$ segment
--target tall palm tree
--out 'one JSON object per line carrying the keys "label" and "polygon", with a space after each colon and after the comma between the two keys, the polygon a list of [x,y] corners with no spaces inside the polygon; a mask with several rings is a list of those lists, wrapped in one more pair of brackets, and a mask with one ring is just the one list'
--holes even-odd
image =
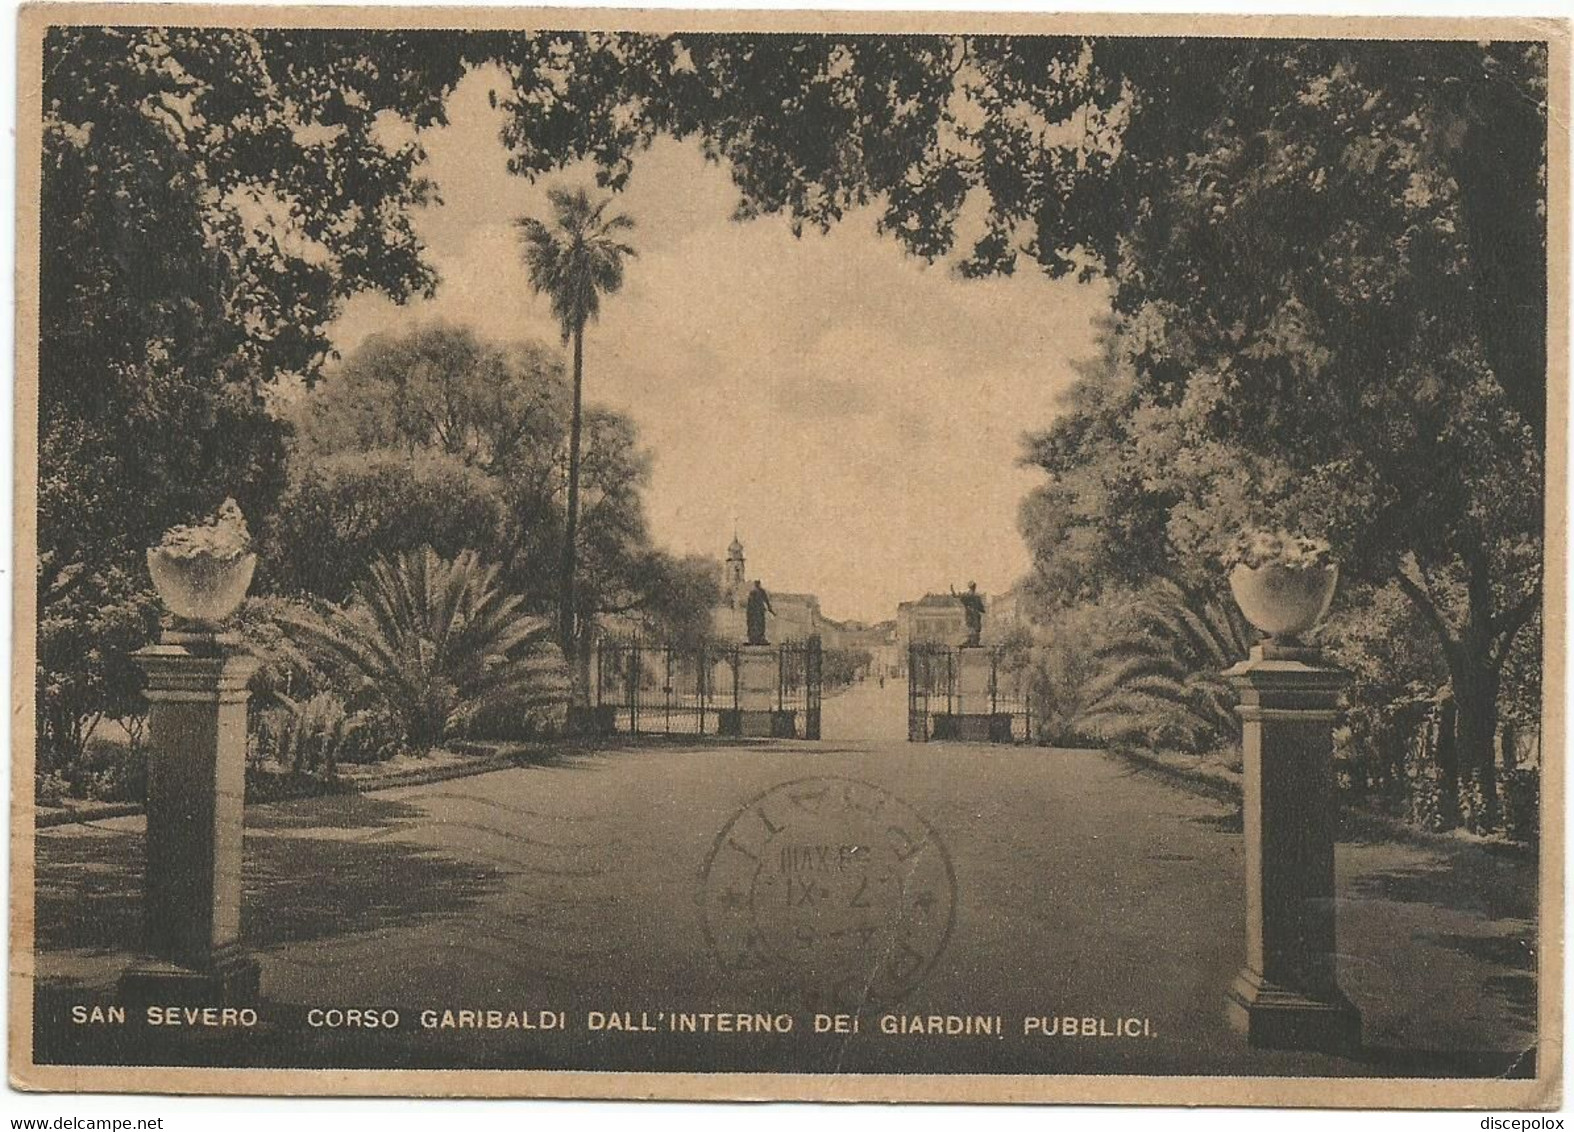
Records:
{"label": "tall palm tree", "polygon": [[601,294],[616,294],[624,280],[624,260],[638,254],[618,237],[635,226],[627,214],[605,215],[612,198],[593,199],[582,187],[574,189],[554,188],[547,193],[553,214],[551,224],[530,216],[515,219],[533,291],[547,296],[561,329],[563,342],[573,342],[573,377],[567,513],[559,581],[559,638],[566,657],[577,657],[575,620],[576,594],[575,584],[582,416],[583,348],[585,325],[599,316]]}

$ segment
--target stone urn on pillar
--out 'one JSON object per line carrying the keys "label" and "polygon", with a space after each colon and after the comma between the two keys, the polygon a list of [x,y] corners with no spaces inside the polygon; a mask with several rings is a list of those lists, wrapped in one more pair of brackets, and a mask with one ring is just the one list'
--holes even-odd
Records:
{"label": "stone urn on pillar", "polygon": [[1337,986],[1334,852],[1337,806],[1332,754],[1338,697],[1348,678],[1303,638],[1325,617],[1337,586],[1338,568],[1329,560],[1327,543],[1278,532],[1245,536],[1229,559],[1231,589],[1245,617],[1268,637],[1225,674],[1239,692],[1243,737],[1243,820],[1246,866],[1246,962],[1227,995],[1230,1018],[1254,1046],[1341,1052],[1359,1045],[1360,1015]]}
{"label": "stone urn on pillar", "polygon": [[257,666],[237,635],[221,628],[244,600],[256,564],[244,519],[231,499],[209,523],[172,529],[147,557],[155,589],[172,616],[172,627],[134,656],[146,675],[148,752],[144,954],[121,975],[120,992],[124,1001],[212,1005],[240,1004],[256,1000],[260,989],[258,963],[242,947],[240,933],[241,873],[248,683]]}

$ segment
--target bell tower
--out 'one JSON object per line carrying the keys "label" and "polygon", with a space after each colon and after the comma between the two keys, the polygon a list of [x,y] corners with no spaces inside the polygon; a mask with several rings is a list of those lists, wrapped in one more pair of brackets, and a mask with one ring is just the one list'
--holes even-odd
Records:
{"label": "bell tower", "polygon": [[723,589],[729,599],[734,599],[743,592],[745,584],[745,564],[744,549],[735,532],[734,537],[729,547],[723,573]]}

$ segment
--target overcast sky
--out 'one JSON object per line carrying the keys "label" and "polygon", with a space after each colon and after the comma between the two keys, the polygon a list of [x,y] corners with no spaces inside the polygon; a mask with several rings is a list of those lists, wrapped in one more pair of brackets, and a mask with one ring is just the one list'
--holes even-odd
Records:
{"label": "overcast sky", "polygon": [[[706,165],[697,146],[667,139],[642,156],[616,207],[637,220],[626,284],[586,335],[586,398],[631,413],[656,461],[647,501],[654,536],[667,550],[722,555],[735,527],[746,548],[749,574],[774,589],[816,592],[829,617],[892,618],[898,601],[975,579],[986,593],[1004,590],[1029,567],[1016,522],[1017,505],[1037,476],[1016,466],[1022,433],[1050,422],[1074,361],[1093,353],[1093,322],[1107,307],[1104,290],[1025,272],[1008,279],[961,280],[942,264],[926,265],[874,231],[874,213],[851,215],[827,236],[793,237],[785,220],[731,221],[736,195],[724,168]],[[517,215],[547,216],[546,186],[590,182],[590,171],[573,169],[534,185],[508,174],[487,94],[500,76],[481,71],[463,81],[450,100],[450,125],[423,136],[444,204],[420,213],[416,226],[442,279],[437,298],[402,309],[377,295],[354,298],[332,331],[337,349],[348,353],[368,334],[435,317],[470,324],[485,336],[559,339],[545,299],[531,294],[510,220]]]}

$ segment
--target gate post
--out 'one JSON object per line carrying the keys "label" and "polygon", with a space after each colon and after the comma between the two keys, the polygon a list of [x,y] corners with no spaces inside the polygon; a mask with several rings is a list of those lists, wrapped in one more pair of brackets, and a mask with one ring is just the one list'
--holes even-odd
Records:
{"label": "gate post", "polygon": [[673,663],[674,657],[673,648],[670,642],[662,644],[662,650],[664,657],[664,685],[663,689],[664,707],[664,721],[665,731],[670,734],[673,699]]}
{"label": "gate post", "polygon": [[631,640],[628,655],[626,687],[630,720],[630,735],[639,735],[640,686],[643,674],[640,641],[636,636]]}
{"label": "gate post", "polygon": [[780,708],[782,694],[781,657],[780,646],[743,644],[737,647],[737,662],[735,692],[741,735],[753,737],[771,737]]}
{"label": "gate post", "polygon": [[805,697],[805,716],[804,739],[818,741],[821,737],[821,716],[823,681],[823,661],[822,640],[818,634],[810,638],[806,662]]}
{"label": "gate post", "polygon": [[698,733],[701,737],[706,734],[705,721],[711,676],[709,668],[709,655],[705,645],[701,644],[698,651],[696,685],[698,705]]}
{"label": "gate post", "polygon": [[1271,640],[1255,647],[1250,657],[1225,673],[1240,694],[1244,771],[1243,808],[1247,889],[1246,964],[1227,995],[1230,1018],[1254,1046],[1334,1051],[1350,1049],[1359,1042],[1360,1015],[1337,986],[1334,853],[1336,802],[1332,753],[1337,697],[1348,676],[1325,662],[1318,648],[1275,644]]}
{"label": "gate post", "polygon": [[928,699],[930,692],[928,684],[931,678],[930,664],[927,656],[917,644],[910,642],[908,648],[907,678],[908,682],[908,741],[913,742],[926,742],[930,739],[929,724]]}

